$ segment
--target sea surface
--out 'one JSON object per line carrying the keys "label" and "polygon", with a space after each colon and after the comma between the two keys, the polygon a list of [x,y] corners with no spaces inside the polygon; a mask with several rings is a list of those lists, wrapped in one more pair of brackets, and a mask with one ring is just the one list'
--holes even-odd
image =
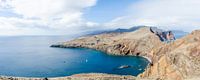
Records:
{"label": "sea surface", "polygon": [[[61,36],[11,36],[7,37],[0,37],[0,75],[10,76],[25,77],[59,77],[82,73],[107,73],[112,74],[127,75],[131,75],[135,76],[144,71],[144,70],[148,64],[147,60],[141,57],[132,57],[124,56],[126,57],[118,56],[114,56],[108,55],[102,52],[90,49],[78,48],[53,48],[49,47],[49,46],[58,42],[61,42],[66,41],[70,39],[73,39],[73,37]],[[124,69],[119,69],[117,68],[122,65],[129,65],[132,67]]]}

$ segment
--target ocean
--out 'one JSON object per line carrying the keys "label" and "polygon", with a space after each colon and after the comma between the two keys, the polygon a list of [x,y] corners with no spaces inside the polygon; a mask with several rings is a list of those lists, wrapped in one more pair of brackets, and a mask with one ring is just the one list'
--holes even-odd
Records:
{"label": "ocean", "polygon": [[[58,42],[63,42],[68,40],[73,39],[73,37],[61,36],[8,36],[6,37],[0,37],[0,75],[8,76],[27,77],[58,77],[69,76],[74,74],[85,73],[105,73],[112,74],[127,75],[131,75],[136,76],[144,71],[149,62],[145,59],[141,57],[119,56],[115,56],[107,55],[106,53],[90,49],[80,48],[53,48],[49,47],[49,46]],[[129,65],[132,67],[128,68],[122,69],[117,69],[122,65]]]}

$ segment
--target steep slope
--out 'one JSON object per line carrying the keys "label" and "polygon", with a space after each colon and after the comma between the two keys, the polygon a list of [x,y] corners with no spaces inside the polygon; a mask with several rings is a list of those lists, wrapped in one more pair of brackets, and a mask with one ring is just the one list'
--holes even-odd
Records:
{"label": "steep slope", "polygon": [[138,30],[132,32],[122,33],[114,33],[104,34],[96,35],[92,36],[84,37],[70,41],[59,44],[53,45],[50,47],[63,47],[61,48],[74,47],[90,48],[103,51],[109,54],[116,55],[133,55],[146,56],[150,55],[148,53],[153,49],[158,46],[160,46],[164,44],[158,39],[160,38],[151,32],[149,27],[145,27]]}
{"label": "steep slope", "polygon": [[197,78],[200,74],[200,30],[197,30],[193,32],[185,37],[174,42],[170,44],[163,45],[162,47],[152,50],[153,58],[153,65],[148,68],[144,73],[139,76],[142,77],[152,77],[162,79],[179,80],[186,79]]}

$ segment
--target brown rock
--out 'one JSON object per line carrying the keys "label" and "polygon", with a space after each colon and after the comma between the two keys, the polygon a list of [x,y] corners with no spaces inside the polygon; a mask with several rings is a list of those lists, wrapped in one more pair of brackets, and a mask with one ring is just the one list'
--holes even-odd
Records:
{"label": "brown rock", "polygon": [[157,77],[161,79],[179,80],[191,78],[195,77],[199,75],[200,75],[200,37],[200,31],[195,31],[185,37],[174,42],[166,45],[164,45],[160,48],[154,49],[153,61],[154,65],[149,67],[145,72],[140,75],[140,77]]}
{"label": "brown rock", "polygon": [[75,47],[90,48],[103,51],[109,54],[116,55],[128,55],[133,56],[138,55],[143,56],[147,56],[150,51],[154,48],[158,46],[160,46],[164,44],[158,39],[160,38],[151,32],[149,27],[145,27],[136,31],[124,33],[115,33],[103,34],[92,36],[84,37],[77,39],[71,41],[65,42],[62,44],[56,46],[59,47],[61,46],[65,48],[68,47]]}

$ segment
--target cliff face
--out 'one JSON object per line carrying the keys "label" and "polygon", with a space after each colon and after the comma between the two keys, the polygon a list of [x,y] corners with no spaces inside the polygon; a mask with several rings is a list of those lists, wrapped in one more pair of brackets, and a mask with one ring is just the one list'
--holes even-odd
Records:
{"label": "cliff face", "polygon": [[62,48],[71,47],[77,47],[90,48],[103,51],[109,54],[116,55],[133,55],[148,56],[148,53],[153,49],[158,46],[164,45],[163,44],[156,35],[151,32],[150,31],[148,27],[145,27],[138,30],[132,32],[122,33],[114,33],[104,34],[96,35],[92,36],[84,37],[70,41],[62,43],[63,44],[56,45],[52,45],[52,47],[64,47]]}
{"label": "cliff face", "polygon": [[154,77],[162,79],[179,80],[190,78],[197,78],[200,74],[200,29],[199,31],[195,31],[185,37],[174,42],[169,44],[166,44],[159,48],[155,49],[151,51],[153,55],[153,65],[148,67],[146,71],[142,74],[141,73],[140,77]]}

